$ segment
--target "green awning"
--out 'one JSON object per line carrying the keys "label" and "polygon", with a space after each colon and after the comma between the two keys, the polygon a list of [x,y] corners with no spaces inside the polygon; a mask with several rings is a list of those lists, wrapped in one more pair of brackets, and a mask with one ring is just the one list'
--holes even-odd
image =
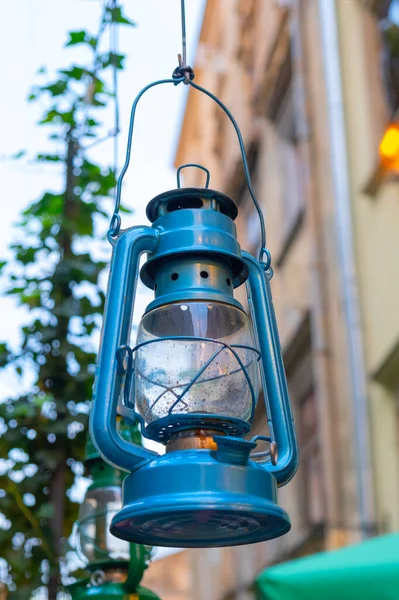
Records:
{"label": "green awning", "polygon": [[277,565],[266,569],[256,580],[257,600],[399,600],[399,534],[390,534],[356,545],[350,546],[334,551],[321,553]]}

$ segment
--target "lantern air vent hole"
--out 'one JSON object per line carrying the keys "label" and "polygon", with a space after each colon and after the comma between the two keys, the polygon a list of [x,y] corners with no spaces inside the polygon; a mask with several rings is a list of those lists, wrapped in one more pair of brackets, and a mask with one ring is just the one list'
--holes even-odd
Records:
{"label": "lantern air vent hole", "polygon": [[204,278],[205,279],[209,277],[209,273],[208,272],[203,270],[203,271],[200,272],[201,279],[202,278]]}
{"label": "lantern air vent hole", "polygon": [[227,277],[226,282],[229,287],[231,286],[231,282],[230,278],[228,278]]}
{"label": "lantern air vent hole", "polygon": [[168,212],[173,212],[182,209],[197,209],[203,207],[203,202],[201,198],[195,197],[187,197],[185,198],[177,198],[173,199],[168,202],[167,207]]}
{"label": "lantern air vent hole", "polygon": [[171,274],[171,278],[174,282],[175,281],[178,279],[179,275],[179,274],[175,272]]}

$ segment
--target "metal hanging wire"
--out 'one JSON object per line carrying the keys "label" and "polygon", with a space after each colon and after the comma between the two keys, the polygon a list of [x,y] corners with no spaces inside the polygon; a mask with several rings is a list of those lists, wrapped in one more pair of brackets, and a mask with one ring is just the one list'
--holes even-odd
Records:
{"label": "metal hanging wire", "polygon": [[189,85],[193,88],[206,95],[222,109],[229,119],[235,130],[239,144],[246,182],[249,193],[259,218],[261,238],[261,246],[258,259],[264,264],[265,270],[269,269],[271,261],[270,253],[266,246],[266,231],[264,215],[252,185],[249,167],[245,149],[245,144],[238,124],[231,112],[223,102],[208,90],[193,82],[195,75],[194,71],[187,63],[187,46],[185,0],[181,0],[182,53],[178,55],[179,64],[174,71],[171,79],[164,79],[153,82],[144,87],[135,98],[131,111],[127,144],[125,161],[117,182],[114,213],[111,218],[108,234],[108,238],[111,244],[115,244],[121,225],[121,219],[119,212],[121,201],[121,194],[123,179],[130,163],[135,116],[138,103],[145,92],[154,87],[163,84],[172,83],[176,86],[183,82],[185,85]]}
{"label": "metal hanging wire", "polygon": [[[107,12],[118,7],[118,0],[105,0],[101,17],[100,26],[97,35],[97,49],[102,38],[108,27],[109,33],[109,51],[112,58],[111,62],[112,74],[112,90],[114,114],[114,121],[113,128],[105,135],[84,146],[82,150],[86,151],[107,141],[113,137],[113,168],[115,179],[118,168],[118,138],[120,131],[120,112],[118,67],[117,65],[119,45],[119,24],[107,18]],[[99,67],[100,56],[98,50],[95,54],[93,71],[95,75]]]}
{"label": "metal hanging wire", "polygon": [[[114,173],[115,179],[118,168],[118,138],[120,130],[120,120],[119,97],[119,92],[118,69],[117,63],[119,46],[118,23],[114,22],[110,22],[110,52],[112,56],[112,76],[113,84],[114,106],[114,125],[113,138],[114,142],[113,155],[114,153],[113,160]],[[111,5],[111,9],[117,8],[117,0],[112,0]]]}
{"label": "metal hanging wire", "polygon": [[186,28],[185,5],[185,0],[181,0],[181,14],[182,36],[182,54],[178,56],[179,60],[179,63],[181,67],[186,67],[187,62],[186,49],[187,45],[186,38]]}

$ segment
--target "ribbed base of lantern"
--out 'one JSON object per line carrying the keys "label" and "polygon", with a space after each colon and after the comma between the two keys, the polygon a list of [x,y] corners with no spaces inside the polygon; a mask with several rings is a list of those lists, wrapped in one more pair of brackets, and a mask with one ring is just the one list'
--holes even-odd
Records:
{"label": "ribbed base of lantern", "polygon": [[120,514],[121,519],[114,518],[111,530],[113,535],[137,543],[144,543],[158,546],[191,548],[233,546],[254,543],[278,537],[289,531],[290,525],[288,517],[282,509],[272,503],[256,504],[247,504],[246,510],[241,503],[227,503],[223,502],[223,506],[217,507],[217,501],[209,502],[201,501],[197,497],[197,503],[190,502],[191,506],[180,507],[163,505],[148,511],[139,511],[133,507],[126,507]]}
{"label": "ribbed base of lantern", "polygon": [[274,477],[263,468],[252,462],[245,466],[239,466],[217,461],[208,450],[185,450],[166,455],[141,468],[126,478],[124,485],[124,507],[114,518],[111,525],[111,533],[119,538],[138,543],[170,547],[218,547],[254,543],[277,537],[290,530],[289,516],[276,503],[276,485]]}

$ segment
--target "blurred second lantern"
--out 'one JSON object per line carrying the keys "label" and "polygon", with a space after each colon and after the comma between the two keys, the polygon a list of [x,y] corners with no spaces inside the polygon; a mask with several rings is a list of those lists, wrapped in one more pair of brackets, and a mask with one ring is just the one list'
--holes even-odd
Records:
{"label": "blurred second lantern", "polygon": [[130,558],[130,544],[117,538],[109,532],[110,522],[122,505],[122,482],[125,474],[103,460],[88,437],[86,448],[85,464],[87,475],[92,479],[79,510],[79,519],[77,525],[77,547],[80,557],[87,563],[90,570],[101,568],[110,564],[114,567],[120,562],[124,566]]}
{"label": "blurred second lantern", "polygon": [[[282,535],[290,529],[289,515],[277,504],[276,489],[291,479],[298,466],[297,446],[269,283],[272,273],[266,242],[263,215],[251,185],[243,141],[237,124],[228,110],[215,96],[176,72],[173,79],[152,83],[137,96],[132,109],[126,161],[118,182],[116,204],[108,236],[114,246],[91,421],[92,437],[106,461],[129,472],[123,487],[123,509],[112,518],[111,533],[124,540],[163,546],[191,547],[220,546],[257,542]],[[223,193],[209,189],[209,171],[198,165],[207,175],[205,188],[180,188],[180,166],[177,176],[177,188],[157,196],[147,205],[147,216],[152,225],[121,229],[119,211],[122,181],[129,163],[136,106],[144,91],[156,85],[184,82],[211,97],[227,113],[238,135],[248,187],[260,219],[261,245],[258,259],[240,249],[236,234],[237,205]],[[143,436],[167,446],[163,456],[122,439],[116,428],[117,413],[140,425]],[[141,281],[155,293],[142,318],[136,340],[131,341],[131,327],[140,258],[143,253],[148,254],[140,272]],[[244,440],[251,430],[261,381],[269,430],[264,435]],[[233,291],[245,283],[253,326]],[[268,451],[254,452],[259,439],[269,443]]]}
{"label": "blurred second lantern", "polygon": [[[102,600],[132,597],[142,600],[159,600],[157,596],[139,585],[150,559],[151,548],[126,542],[113,536],[109,530],[111,520],[122,506],[122,492],[121,488],[124,474],[103,460],[93,445],[89,435],[86,447],[85,463],[87,474],[91,479],[91,484],[87,490],[79,512],[79,519],[75,527],[75,539],[78,556],[84,563],[89,575],[68,586],[68,590],[74,600],[95,597]],[[124,439],[140,443],[137,427],[118,429]]]}

